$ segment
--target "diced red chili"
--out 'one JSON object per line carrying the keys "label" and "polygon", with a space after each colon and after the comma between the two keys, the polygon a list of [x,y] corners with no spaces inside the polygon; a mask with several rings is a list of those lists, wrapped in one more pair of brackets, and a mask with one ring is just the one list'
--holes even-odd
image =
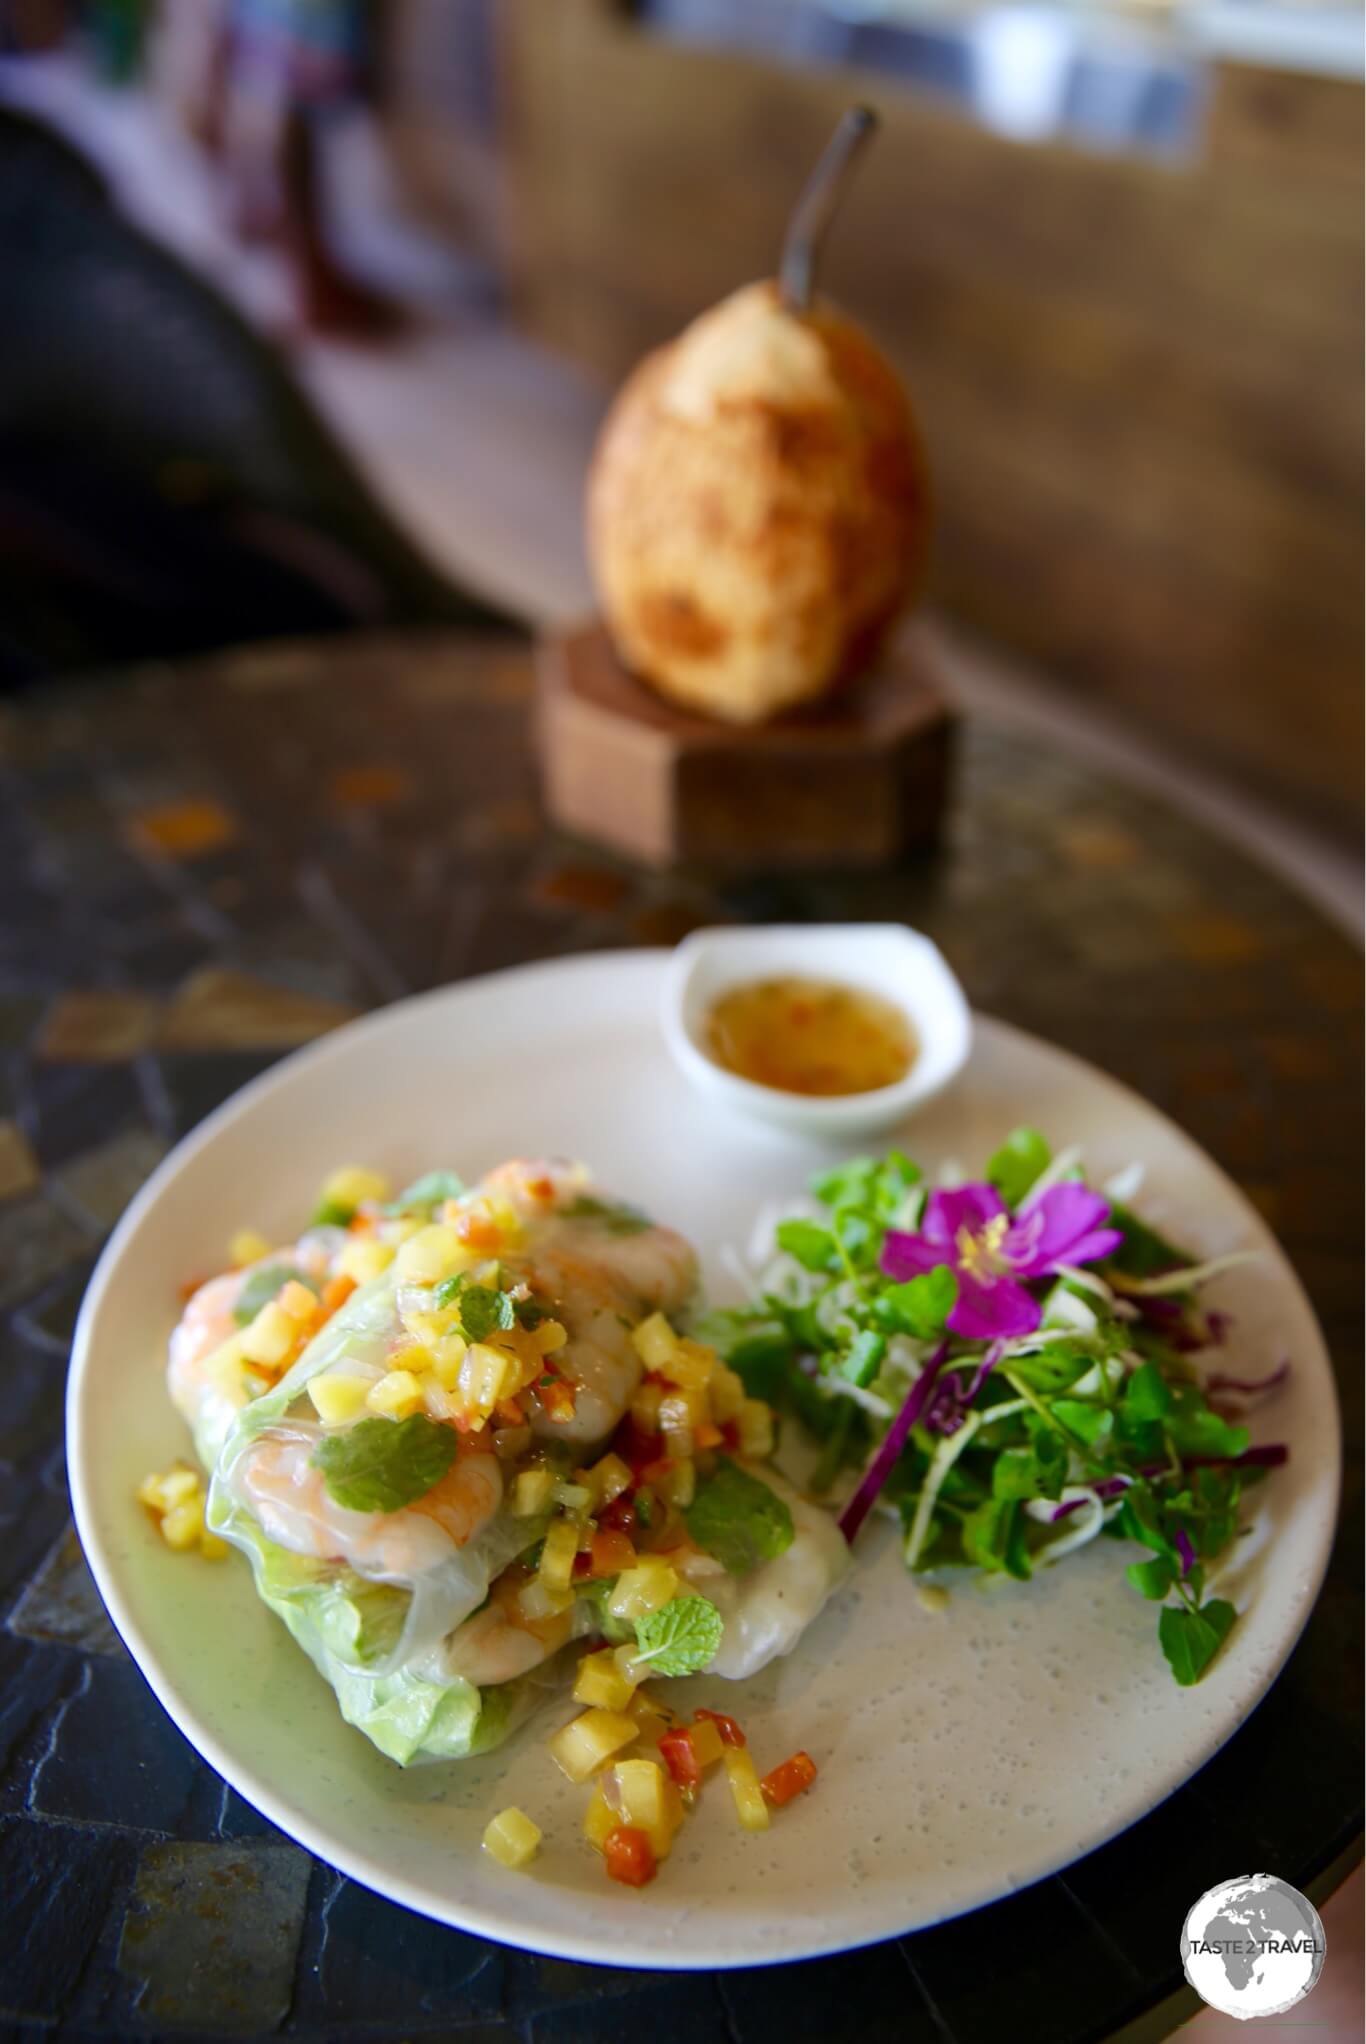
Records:
{"label": "diced red chili", "polygon": [[694,1428],[694,1442],[696,1450],[705,1450],[719,1446],[724,1442],[723,1430],[710,1421],[704,1421]]}
{"label": "diced red chili", "polygon": [[747,1743],[745,1735],[734,1718],[726,1714],[716,1712],[706,1708],[698,1708],[694,1713],[695,1718],[708,1719],[716,1725],[719,1736],[724,1744],[735,1747],[744,1747]]}
{"label": "diced red chili", "polygon": [[629,1418],[618,1430],[613,1444],[615,1452],[621,1456],[635,1474],[658,1457],[661,1442],[659,1433],[645,1433]]}
{"label": "diced red chili", "polygon": [[658,1751],[675,1783],[681,1788],[690,1789],[699,1787],[704,1777],[686,1728],[677,1728],[664,1733],[658,1741]]}
{"label": "diced red chili", "polygon": [[775,1808],[781,1808],[811,1786],[817,1775],[816,1764],[804,1750],[800,1750],[775,1768],[761,1780],[760,1787],[765,1800]]}
{"label": "diced red chili", "polygon": [[740,1449],[740,1436],[738,1424],[735,1420],[728,1420],[721,1426],[722,1442],[731,1453],[738,1453]]}
{"label": "diced red chili", "polygon": [[645,1464],[637,1471],[637,1482],[639,1486],[660,1484],[674,1466],[671,1458],[661,1457]]}
{"label": "diced red chili", "polygon": [[633,1567],[637,1559],[633,1543],[625,1533],[609,1529],[601,1529],[593,1535],[591,1551],[591,1574],[595,1577],[611,1576]]}
{"label": "diced red chili", "polygon": [[603,1849],[608,1877],[622,1884],[641,1887],[654,1878],[657,1869],[655,1856],[648,1836],[643,1830],[632,1826],[617,1826],[605,1835]]}
{"label": "diced red chili", "polygon": [[629,1535],[636,1531],[637,1515],[633,1496],[624,1492],[603,1509],[597,1517],[601,1528]]}

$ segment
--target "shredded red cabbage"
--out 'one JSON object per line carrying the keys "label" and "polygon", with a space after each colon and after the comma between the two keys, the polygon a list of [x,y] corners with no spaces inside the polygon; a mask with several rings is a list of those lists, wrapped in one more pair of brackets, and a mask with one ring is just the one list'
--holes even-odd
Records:
{"label": "shredded red cabbage", "polygon": [[1175,1537],[1175,1543],[1181,1562],[1181,1574],[1184,1579],[1195,1565],[1195,1551],[1189,1536],[1184,1528],[1178,1528]]}
{"label": "shredded red cabbage", "polygon": [[1247,1379],[1221,1373],[1206,1378],[1203,1389],[1207,1392],[1226,1391],[1251,1396],[1269,1393],[1285,1382],[1291,1373],[1292,1364],[1287,1358],[1273,1371],[1266,1376],[1258,1379]]}
{"label": "shredded red cabbage", "polygon": [[840,1515],[839,1526],[847,1542],[852,1543],[897,1460],[911,1429],[929,1402],[939,1372],[947,1355],[949,1344],[945,1339],[930,1357],[909,1392],[858,1487]]}

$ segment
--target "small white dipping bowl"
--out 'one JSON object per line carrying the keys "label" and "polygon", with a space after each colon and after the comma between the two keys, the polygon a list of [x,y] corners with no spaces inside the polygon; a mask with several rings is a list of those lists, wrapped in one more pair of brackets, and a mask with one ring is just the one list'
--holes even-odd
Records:
{"label": "small white dipping bowl", "polygon": [[[698,931],[677,946],[665,986],[662,1019],[668,1049],[695,1091],[719,1104],[791,1131],[833,1141],[889,1130],[943,1090],[964,1066],[971,1044],[971,1015],[961,987],[936,946],[924,936],[898,924],[783,925]],[[792,976],[834,982],[885,997],[907,1014],[916,1040],[916,1054],[908,1074],[895,1084],[856,1094],[828,1097],[805,1096],[753,1082],[719,1066],[706,1052],[706,1018],[717,999],[738,985]]]}

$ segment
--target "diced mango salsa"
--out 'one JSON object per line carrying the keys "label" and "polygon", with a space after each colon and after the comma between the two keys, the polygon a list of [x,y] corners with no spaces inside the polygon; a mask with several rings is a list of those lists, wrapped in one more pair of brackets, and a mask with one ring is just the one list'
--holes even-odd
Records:
{"label": "diced mango salsa", "polygon": [[387,1371],[383,1377],[368,1385],[365,1403],[371,1412],[399,1419],[408,1417],[423,1408],[423,1387],[416,1375],[405,1367]]}
{"label": "diced mango salsa", "polygon": [[550,1509],[558,1479],[551,1469],[542,1468],[523,1471],[517,1476],[513,1488],[511,1508],[514,1517],[535,1517]]}
{"label": "diced mango salsa", "polygon": [[391,1189],[388,1180],[381,1174],[363,1167],[352,1165],[338,1168],[326,1177],[321,1190],[321,1203],[328,1207],[353,1210],[366,1203],[381,1203],[389,1198]]}
{"label": "diced mango salsa", "polygon": [[551,1739],[549,1743],[552,1756],[570,1781],[584,1782],[614,1755],[636,1739],[638,1727],[631,1716],[595,1707],[585,1711]]}
{"label": "diced mango salsa", "polygon": [[542,1833],[539,1827],[516,1806],[510,1806],[493,1818],[485,1828],[482,1842],[485,1849],[503,1866],[511,1870],[519,1870],[527,1866],[534,1857],[542,1841]]}
{"label": "diced mango salsa", "polygon": [[766,1830],[770,1823],[770,1811],[763,1794],[753,1760],[747,1746],[725,1745],[723,1757],[737,1814],[742,1828],[751,1831]]}
{"label": "diced mango salsa", "polygon": [[614,1617],[630,1621],[647,1615],[669,1602],[679,1587],[679,1576],[671,1565],[658,1556],[641,1556],[635,1568],[624,1571],[619,1577],[609,1599],[609,1610]]}
{"label": "diced mango salsa", "polygon": [[612,1648],[606,1648],[585,1656],[579,1662],[573,1693],[576,1701],[618,1712],[625,1712],[637,1688],[636,1681],[628,1677]]}
{"label": "diced mango salsa", "polygon": [[206,1500],[201,1475],[184,1464],[176,1464],[166,1472],[145,1477],[136,1491],[137,1499],[154,1515],[162,1537],[171,1549],[181,1552],[196,1549],[207,1559],[219,1559],[227,1553],[227,1545],[207,1528],[205,1516]]}
{"label": "diced mango salsa", "polygon": [[330,1370],[313,1377],[307,1385],[308,1396],[324,1425],[339,1426],[347,1424],[365,1409],[374,1384],[371,1378],[346,1374],[339,1370]]}
{"label": "diced mango salsa", "polygon": [[239,1337],[241,1354],[250,1362],[274,1369],[282,1366],[297,1345],[299,1333],[297,1324],[275,1299],[264,1304]]}
{"label": "diced mango salsa", "polygon": [[400,1282],[421,1285],[433,1285],[468,1268],[470,1259],[467,1250],[453,1230],[439,1224],[431,1224],[420,1229],[400,1245],[395,1258],[396,1271]]}
{"label": "diced mango salsa", "polygon": [[272,1246],[269,1240],[256,1229],[241,1229],[232,1236],[229,1246],[229,1258],[233,1267],[240,1269],[260,1261],[269,1256]]}
{"label": "diced mango salsa", "polygon": [[538,1568],[538,1579],[546,1590],[553,1594],[563,1594],[569,1590],[574,1563],[578,1550],[579,1529],[568,1520],[560,1519],[553,1522],[547,1531]]}
{"label": "diced mango salsa", "polygon": [[369,1283],[382,1274],[394,1260],[396,1250],[390,1245],[367,1237],[359,1237],[346,1243],[337,1259],[336,1269],[339,1275],[350,1277],[359,1286]]}

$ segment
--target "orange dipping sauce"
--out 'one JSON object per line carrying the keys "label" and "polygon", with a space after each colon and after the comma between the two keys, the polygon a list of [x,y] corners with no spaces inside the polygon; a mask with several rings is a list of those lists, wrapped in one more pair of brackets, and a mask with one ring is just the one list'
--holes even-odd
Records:
{"label": "orange dipping sauce", "polygon": [[918,1048],[907,1014],[885,997],[835,982],[783,976],[733,987],[713,1004],[706,1021],[706,1049],[717,1065],[755,1083],[798,1095],[830,1097],[864,1093],[896,1083],[909,1073]]}

